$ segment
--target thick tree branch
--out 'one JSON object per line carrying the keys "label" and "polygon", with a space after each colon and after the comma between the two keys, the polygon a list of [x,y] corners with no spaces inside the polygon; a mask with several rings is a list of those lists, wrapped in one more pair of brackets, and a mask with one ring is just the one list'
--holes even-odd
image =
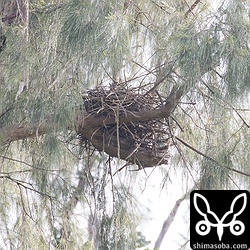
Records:
{"label": "thick tree branch", "polygon": [[179,199],[177,200],[168,217],[164,222],[162,228],[158,237],[155,243],[154,250],[159,250],[162,242],[173,221],[175,217],[179,207],[182,201],[186,199],[194,189],[196,189],[198,185],[196,183],[190,190]]}
{"label": "thick tree branch", "polygon": [[[75,131],[84,138],[88,139],[93,145],[97,149],[104,152],[113,157],[117,157],[130,162],[137,164],[139,168],[150,167],[166,163],[168,158],[167,151],[164,150],[157,153],[149,151],[139,145],[138,147],[134,147],[126,140],[118,136],[120,135],[115,136],[105,133],[103,128],[113,124],[122,124],[132,122],[143,121],[168,118],[176,107],[183,93],[182,88],[174,88],[164,103],[160,108],[148,110],[148,109],[137,111],[128,111],[116,117],[115,115],[109,115],[101,113],[97,113],[89,114],[83,111],[76,114],[74,123]],[[39,136],[47,133],[51,130],[53,122],[53,118],[51,118],[40,122],[11,125],[0,128],[0,144],[1,145],[15,141]]]}
{"label": "thick tree branch", "polygon": [[29,123],[24,123],[12,125],[8,125],[4,127],[0,128],[0,145],[3,145],[11,142],[34,137],[43,135],[47,133],[48,131],[49,125],[49,121],[45,121],[41,122]]}
{"label": "thick tree branch", "polygon": [[[47,133],[51,127],[51,119],[46,120],[41,122],[29,123],[25,123],[10,125],[0,128],[0,144],[5,144],[10,142],[39,136]],[[172,111],[173,111],[182,95],[183,92],[181,88],[177,88],[172,91],[166,101],[165,105],[158,109],[146,110],[141,111],[137,112],[128,112],[125,114],[119,116],[119,124],[129,122],[142,121],[154,119],[168,118]],[[77,131],[85,136],[90,139],[98,128],[98,127],[111,124],[115,124],[117,122],[115,116],[108,116],[101,114],[96,114],[90,115],[83,112],[79,112],[76,116],[75,122],[75,126]]]}

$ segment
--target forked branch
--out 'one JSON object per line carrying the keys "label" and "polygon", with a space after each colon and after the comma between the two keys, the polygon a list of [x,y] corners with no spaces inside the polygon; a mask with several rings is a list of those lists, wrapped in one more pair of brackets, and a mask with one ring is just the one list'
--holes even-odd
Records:
{"label": "forked branch", "polygon": [[[118,157],[131,163],[137,164],[140,168],[156,166],[167,162],[169,143],[171,141],[166,138],[167,133],[166,128],[162,120],[169,117],[178,103],[183,93],[182,88],[174,88],[164,103],[157,103],[157,97],[149,96],[148,99],[144,99],[139,103],[140,98],[145,98],[144,95],[138,94],[133,90],[119,90],[110,89],[106,92],[101,92],[98,90],[94,90],[93,96],[89,95],[89,99],[84,104],[84,109],[78,112],[75,116],[74,124],[71,125],[81,137],[89,141],[97,149],[104,152],[113,157]],[[43,121],[38,121],[34,123],[24,123],[7,126],[0,128],[0,144],[4,144],[19,140],[40,136],[48,133],[52,126],[53,122],[53,117]],[[153,100],[152,105],[146,103]],[[94,96],[101,93],[103,96]]]}

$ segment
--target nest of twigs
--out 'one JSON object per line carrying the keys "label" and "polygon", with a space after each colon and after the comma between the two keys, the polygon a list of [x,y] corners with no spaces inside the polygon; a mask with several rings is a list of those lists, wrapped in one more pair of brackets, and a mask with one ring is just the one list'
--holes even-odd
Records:
{"label": "nest of twigs", "polygon": [[[154,166],[167,163],[169,156],[169,148],[172,143],[172,130],[170,127],[168,119],[158,119],[143,121],[130,122],[119,124],[119,116],[134,112],[145,111],[159,108],[162,104],[161,97],[155,93],[153,94],[143,94],[139,88],[133,88],[129,89],[116,86],[117,87],[107,88],[101,87],[88,91],[86,96],[84,98],[84,105],[85,112],[89,115],[101,114],[107,117],[114,116],[116,123],[105,125],[105,118],[102,126],[97,128],[88,139],[98,150],[104,151],[110,155],[125,160],[129,163],[136,164],[141,168]],[[81,137],[86,140],[85,136]]]}

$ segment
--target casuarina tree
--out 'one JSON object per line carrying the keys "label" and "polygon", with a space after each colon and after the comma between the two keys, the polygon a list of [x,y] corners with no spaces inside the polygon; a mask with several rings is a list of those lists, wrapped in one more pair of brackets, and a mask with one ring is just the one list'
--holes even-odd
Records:
{"label": "casuarina tree", "polygon": [[[148,245],[142,232],[137,232],[142,210],[135,197],[141,173],[153,179],[155,172],[161,171],[163,187],[172,178],[168,170],[183,171],[183,187],[189,184],[191,189],[249,188],[249,154],[250,150],[249,119],[250,60],[249,55],[250,26],[248,1],[225,1],[215,7],[209,2],[187,0],[167,1],[115,0],[105,1],[55,0],[51,1],[3,0],[0,4],[0,199],[0,246],[7,249],[134,249]],[[81,213],[76,216],[76,208],[81,209]]]}

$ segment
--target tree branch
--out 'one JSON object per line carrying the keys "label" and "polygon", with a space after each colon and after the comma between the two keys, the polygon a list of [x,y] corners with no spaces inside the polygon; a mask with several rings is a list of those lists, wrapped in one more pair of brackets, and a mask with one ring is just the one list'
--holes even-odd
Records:
{"label": "tree branch", "polygon": [[34,137],[43,135],[47,133],[49,128],[49,121],[44,121],[42,122],[28,123],[24,123],[12,125],[8,125],[4,127],[0,128],[0,145],[3,145],[11,142]]}
{"label": "tree branch", "polygon": [[232,171],[245,176],[250,177],[250,173],[245,173],[236,169],[232,168],[229,167],[221,164],[211,157],[196,149],[192,146],[186,142],[184,141],[180,138],[175,136],[175,138],[179,141],[184,145],[192,150],[197,153],[204,157],[213,162],[217,165],[223,168],[225,168]]}
{"label": "tree branch", "polygon": [[[29,123],[25,123],[10,125],[0,128],[0,145],[6,144],[10,142],[29,138],[36,137],[46,134],[49,130],[51,126],[52,119],[48,119],[40,122]],[[141,111],[137,112],[130,112],[119,116],[119,124],[130,122],[152,120],[150,119],[155,119],[168,118],[172,111],[173,111],[182,95],[183,92],[181,88],[176,88],[178,89],[173,89],[166,101],[165,105],[158,109],[146,110]],[[82,134],[90,140],[93,135],[94,131],[96,131],[98,127],[117,123],[116,116],[108,116],[101,114],[96,114],[90,115],[83,112],[79,112],[76,116],[75,123],[75,127],[77,132]]]}
{"label": "tree branch", "polygon": [[156,242],[153,250],[159,250],[164,237],[172,223],[174,219],[180,205],[182,201],[186,199],[195,188],[196,190],[197,184],[195,184],[192,188],[179,199],[176,202],[173,208],[168,216],[168,217],[164,222],[161,230]]}
{"label": "tree branch", "polygon": [[177,200],[173,208],[168,216],[168,217],[164,222],[161,230],[156,242],[153,250],[159,250],[164,237],[172,223],[174,219],[180,205],[183,200],[186,199],[186,198],[193,189],[191,189],[188,193],[184,194],[181,198]]}
{"label": "tree branch", "polygon": [[187,17],[189,13],[193,11],[196,6],[198,5],[201,0],[196,0],[191,6],[185,14],[185,17]]}
{"label": "tree branch", "polygon": [[[106,135],[103,131],[103,127],[113,124],[122,124],[132,122],[143,121],[168,118],[176,107],[183,93],[183,89],[179,87],[175,87],[171,92],[165,102],[160,108],[148,110],[147,109],[135,112],[129,111],[118,116],[112,115],[108,115],[101,113],[88,114],[85,112],[80,112],[76,114],[74,124],[76,132],[89,140],[96,149],[106,152],[110,156],[119,158],[136,164],[140,167],[150,167],[166,163],[168,157],[167,152],[163,152],[157,153],[149,151],[139,147],[135,150],[130,146],[126,140],[118,137]],[[17,125],[11,125],[0,128],[0,145],[1,145],[15,141],[40,136],[48,133],[52,126],[54,118],[51,118],[40,122],[16,124]]]}

